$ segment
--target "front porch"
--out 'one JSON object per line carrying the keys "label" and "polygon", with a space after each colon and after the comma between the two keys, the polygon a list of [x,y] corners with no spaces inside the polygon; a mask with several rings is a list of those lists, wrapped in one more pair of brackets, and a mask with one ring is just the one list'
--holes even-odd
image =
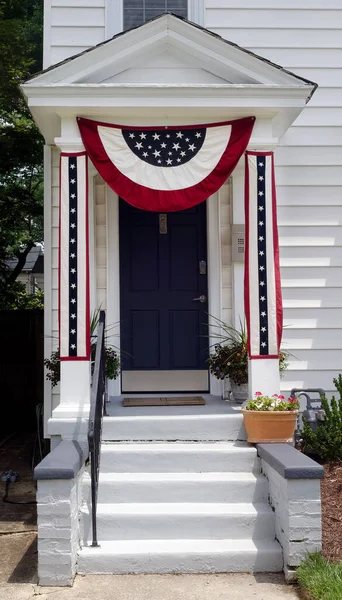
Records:
{"label": "front porch", "polygon": [[243,441],[245,436],[240,408],[208,395],[205,406],[179,407],[123,408],[119,397],[111,399],[108,405],[108,417],[104,417],[99,484],[97,502],[97,547],[92,546],[91,503],[91,483],[89,466],[84,466],[88,448],[63,440],[36,469],[35,475],[38,480],[39,546],[39,577],[42,585],[71,585],[75,573],[193,573],[284,571],[288,579],[307,552],[319,549],[321,544],[320,483],[324,469],[286,444],[272,444],[255,447]]}
{"label": "front porch", "polygon": [[[187,363],[199,337],[200,310],[193,320],[192,334],[180,335],[192,319],[184,317],[191,303],[206,297],[208,314],[236,326],[244,315],[244,289],[253,300],[257,324],[251,328],[256,341],[252,346],[249,377],[250,390],[262,389],[267,395],[279,392],[279,317],[281,313],[273,155],[280,138],[301,112],[316,86],[192,24],[167,14],[49,69],[23,86],[31,110],[46,139],[46,288],[46,355],[50,355],[53,337],[59,339],[62,360],[60,388],[54,396],[47,384],[45,409],[46,432],[51,438],[53,451],[36,470],[38,490],[40,581],[52,585],[70,585],[75,573],[276,571],[295,567],[308,549],[320,547],[319,469],[308,458],[302,471],[288,469],[299,453],[289,447],[261,452],[246,442],[240,409],[221,400],[221,383],[211,376],[207,388],[189,379],[186,384],[177,382],[177,373],[205,371],[197,356]],[[153,209],[151,234],[135,247],[135,262],[123,297],[123,275],[128,269],[122,258],[133,255],[132,248],[120,249],[126,228],[120,224],[120,198],[125,196],[95,159],[90,163],[93,149],[80,134],[79,123],[87,121],[89,127],[122,141],[122,131],[179,130],[190,128],[227,129],[222,152],[226,152],[239,120],[254,125],[248,146],[248,161],[237,160],[208,195],[202,197],[207,226],[199,226],[201,244],[186,245],[191,235],[180,235],[183,258],[191,255],[197,279],[207,275],[207,296],[201,286],[188,286],[186,299],[178,279],[172,289],[164,286],[157,303],[142,293],[155,291],[147,276],[154,258],[167,252],[160,239],[165,233],[165,209]],[[100,548],[91,547],[87,434],[91,404],[90,311],[103,308],[111,329],[108,341],[124,350],[122,314],[129,304],[132,314],[145,311],[137,329],[127,336],[137,345],[130,353],[130,371],[137,375],[136,381],[126,386],[127,374],[124,368],[124,391],[188,393],[204,393],[206,405],[198,407],[122,408],[121,379],[109,384],[108,416],[103,421],[100,468],[98,518]],[[251,172],[252,227],[247,228],[247,246],[253,249],[244,285],[244,263],[232,255],[232,232],[244,232],[245,174]],[[157,360],[144,362],[144,337],[155,335],[150,347],[159,348],[165,326],[165,312],[177,310],[183,313]],[[265,268],[256,228],[269,226],[268,284],[257,276]],[[159,262],[155,269],[158,285],[176,255],[175,265],[182,264],[182,254],[171,253],[167,262]],[[307,535],[306,520],[297,496],[313,507],[313,538]],[[266,314],[259,302],[269,302],[271,333],[268,342],[261,340]],[[152,372],[173,377],[173,383],[151,384]],[[129,294],[135,276],[140,304],[135,306]],[[258,211],[267,209],[273,218],[258,221]],[[102,155],[106,162],[111,152],[111,141]],[[144,273],[141,256],[150,260]],[[127,198],[135,208],[140,197]],[[147,187],[155,198],[158,187]],[[139,237],[130,230],[128,236],[134,241]],[[278,286],[278,305],[272,304]],[[131,171],[134,184],[139,169]],[[171,344],[177,351],[166,356]],[[147,311],[159,313],[148,320]],[[216,339],[209,330],[209,345]],[[182,283],[192,279],[187,271]],[[185,68],[192,76],[184,81]],[[173,295],[174,305],[165,303]],[[147,382],[143,372],[151,370]],[[267,177],[256,171],[264,168]]]}
{"label": "front porch", "polygon": [[[63,321],[60,332],[58,308],[62,303],[60,283],[66,280],[69,258],[67,247],[59,248],[59,169],[66,168],[66,158],[85,153],[78,126],[78,118],[100,119],[103,124],[120,123],[129,127],[178,126],[232,120],[253,116],[255,122],[248,148],[254,151],[272,153],[280,138],[299,114],[316,86],[190,23],[169,14],[159,17],[134,30],[118,36],[91,50],[62,63],[37,76],[23,86],[31,110],[46,140],[46,179],[45,184],[46,224],[45,239],[47,264],[46,279],[45,344],[47,357],[54,347],[53,341],[70,325]],[[119,213],[119,196],[105,183],[91,163],[85,161],[81,168],[82,194],[88,189],[89,208],[81,202],[82,216],[79,231],[84,249],[89,248],[89,263],[84,253],[78,274],[82,288],[76,314],[84,338],[78,353],[71,345],[63,355],[60,389],[55,394],[46,383],[45,426],[46,434],[70,437],[80,430],[80,419],[86,420],[89,410],[90,368],[86,351],[89,311],[101,307],[107,310],[107,324],[119,324],[123,314],[120,306]],[[244,313],[244,264],[232,259],[232,230],[242,230],[245,222],[244,207],[244,164],[240,160],[229,179],[207,201],[208,314],[237,326]],[[252,390],[260,389],[271,394],[279,391],[278,359],[251,361],[250,384]],[[214,395],[220,393],[217,382],[211,377],[209,391]],[[119,379],[110,388],[110,395],[118,395],[121,391]],[[250,280],[251,294],[259,295],[255,278]],[[120,348],[120,327],[111,341]],[[60,223],[62,228],[67,227],[68,217],[63,213]],[[185,69],[192,75],[188,81],[183,81]],[[57,276],[59,251],[63,257],[59,264],[61,276]],[[59,168],[59,152],[64,157]]]}

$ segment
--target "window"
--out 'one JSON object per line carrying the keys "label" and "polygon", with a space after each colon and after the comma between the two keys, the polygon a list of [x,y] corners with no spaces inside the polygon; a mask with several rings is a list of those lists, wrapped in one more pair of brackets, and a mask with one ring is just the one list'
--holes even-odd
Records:
{"label": "window", "polygon": [[126,30],[141,24],[146,21],[163,13],[168,11],[185,18],[188,18],[188,0],[124,0],[123,7],[123,29]]}

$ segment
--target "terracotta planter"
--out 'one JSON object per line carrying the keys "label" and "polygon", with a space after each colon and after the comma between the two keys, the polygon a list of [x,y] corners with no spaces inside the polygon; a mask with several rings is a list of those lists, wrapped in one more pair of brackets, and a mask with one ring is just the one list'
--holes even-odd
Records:
{"label": "terracotta planter", "polygon": [[251,443],[267,443],[288,442],[292,441],[295,428],[298,410],[290,411],[253,411],[242,409],[247,436],[247,441]]}

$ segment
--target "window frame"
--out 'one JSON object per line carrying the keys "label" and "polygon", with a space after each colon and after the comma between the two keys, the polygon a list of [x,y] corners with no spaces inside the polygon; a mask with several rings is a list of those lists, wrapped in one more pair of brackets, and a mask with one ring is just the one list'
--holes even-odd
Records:
{"label": "window frame", "polygon": [[[106,33],[106,40],[123,31],[123,4],[124,0],[106,0],[105,9],[106,7]],[[188,0],[188,20],[192,21],[204,27],[204,0]]]}

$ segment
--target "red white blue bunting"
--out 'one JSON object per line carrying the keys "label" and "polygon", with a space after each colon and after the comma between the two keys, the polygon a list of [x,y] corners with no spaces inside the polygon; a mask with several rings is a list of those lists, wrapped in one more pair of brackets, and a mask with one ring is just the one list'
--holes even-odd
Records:
{"label": "red white blue bunting", "polygon": [[219,189],[234,169],[248,144],[256,117],[249,117],[226,122],[186,126],[132,127],[104,123],[78,117],[78,123],[83,143],[92,162],[107,184],[122,198],[132,205],[140,209],[158,212],[167,212],[187,209],[207,199]]}
{"label": "red white blue bunting", "polygon": [[61,360],[88,360],[90,356],[90,323],[89,290],[88,199],[88,189],[87,158],[86,153],[68,154],[62,153],[60,160],[60,214],[59,247],[59,343]]}
{"label": "red white blue bunting", "polygon": [[282,333],[283,320],[279,259],[279,250],[276,207],[276,194],[274,170],[274,158],[272,152],[246,152],[245,169],[245,207],[246,229],[245,268],[245,282],[244,287],[246,320],[247,324],[249,352],[250,358],[278,358]]}

